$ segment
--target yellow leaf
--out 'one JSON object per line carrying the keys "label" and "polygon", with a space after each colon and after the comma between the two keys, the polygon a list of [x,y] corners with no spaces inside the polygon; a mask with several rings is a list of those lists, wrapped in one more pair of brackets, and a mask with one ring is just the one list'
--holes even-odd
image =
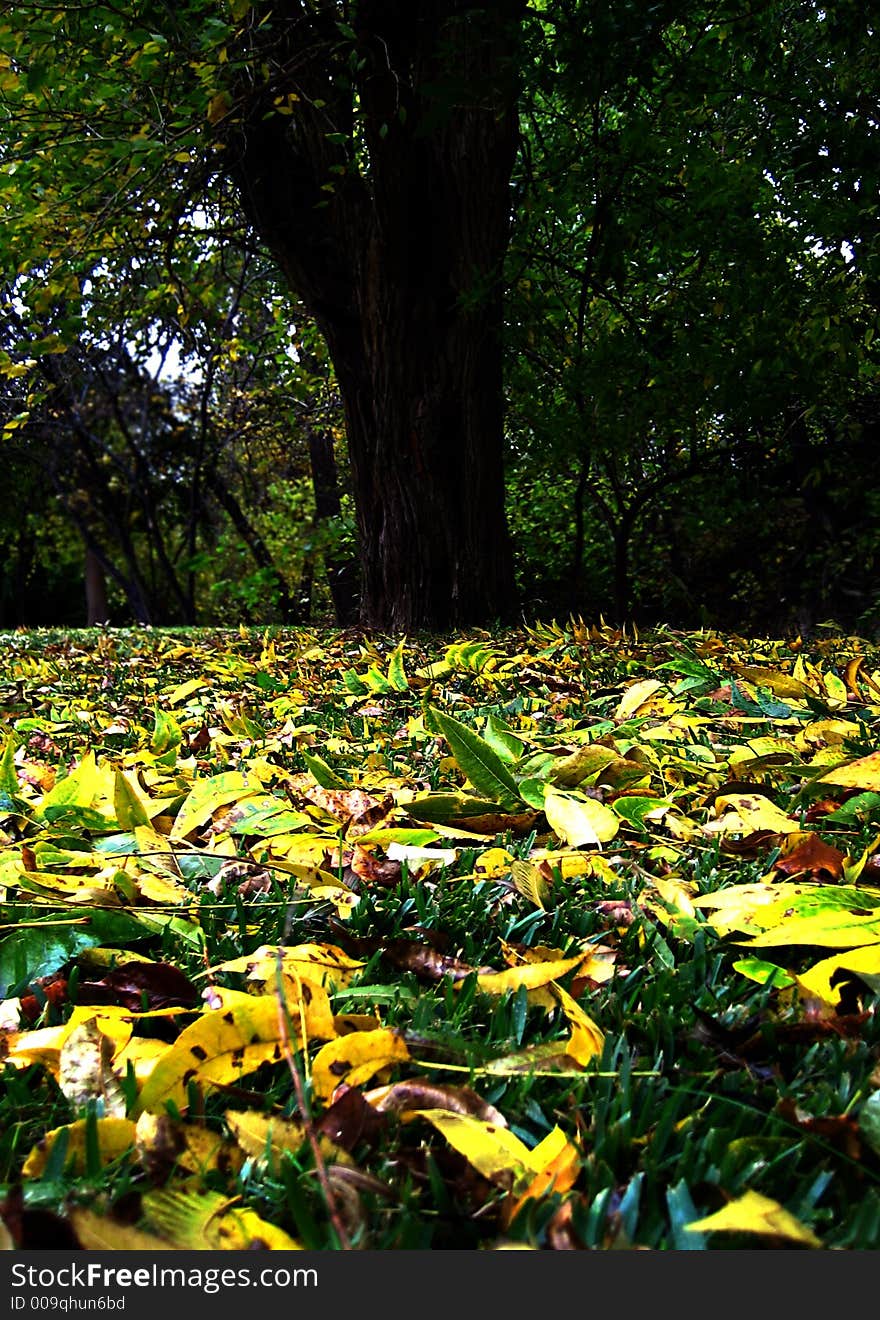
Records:
{"label": "yellow leaf", "polygon": [[238,800],[255,790],[239,771],[228,771],[197,782],[181,806],[171,832],[171,839],[183,839],[195,828],[206,821],[219,807]]}
{"label": "yellow leaf", "polygon": [[86,1209],[74,1208],[69,1213],[70,1223],[83,1250],[153,1251],[183,1249],[154,1234],[146,1232],[132,1225],[121,1223]]}
{"label": "yellow leaf", "polygon": [[833,709],[846,708],[848,694],[846,684],[836,675],[830,672],[823,675],[823,683],[829,698],[829,704]]}
{"label": "yellow leaf", "polygon": [[194,896],[181,881],[159,871],[144,870],[137,876],[137,888],[140,895],[151,902],[162,905],[181,905],[187,902],[192,903]]}
{"label": "yellow leaf", "polygon": [[813,782],[825,783],[880,793],[880,752],[876,752],[835,769]]}
{"label": "yellow leaf", "polygon": [[735,930],[747,929],[760,909],[779,902],[786,902],[804,891],[804,885],[795,882],[759,883],[734,886],[708,894],[698,896],[692,900],[695,908],[708,908],[717,910],[709,916],[708,921],[720,936],[724,936]]}
{"label": "yellow leaf", "polygon": [[545,791],[544,811],[549,824],[559,838],[572,847],[580,847],[586,844],[597,844],[614,838],[620,826],[620,819],[615,813],[596,800],[572,792],[564,793],[550,788]]}
{"label": "yellow leaf", "polygon": [[[800,826],[767,798],[759,794],[732,793],[718,796],[714,802],[719,818],[704,825],[703,830],[707,833],[734,833],[746,835],[760,831],[768,831],[776,833],[786,833],[799,830]],[[724,808],[732,808],[724,814],[720,814]]]}
{"label": "yellow leaf", "polygon": [[841,744],[853,734],[853,724],[849,721],[838,719],[827,719],[810,722],[794,737],[794,745],[799,751],[806,752],[817,746]]}
{"label": "yellow leaf", "polygon": [[[283,1056],[281,1045],[282,1033],[279,1017],[279,1006],[274,996],[248,996],[248,1002],[205,1013],[184,1029],[152,1070],[139,1099],[138,1112],[162,1110],[168,1100],[173,1101],[182,1112],[188,1107],[187,1089],[189,1082],[233,1084],[265,1062],[279,1062]],[[295,1041],[297,1034],[298,1014],[292,1006],[290,1012]]]}
{"label": "yellow leaf", "polygon": [[613,718],[618,721],[625,721],[649,700],[651,696],[663,686],[662,682],[655,679],[646,679],[635,683],[628,688],[614,713]]}
{"label": "yellow leaf", "polygon": [[281,971],[293,975],[297,974],[303,979],[318,985],[339,988],[345,987],[365,964],[348,956],[339,946],[328,944],[305,944],[296,946],[282,946],[262,945],[252,954],[217,965],[211,970],[245,973],[250,980],[271,982],[276,975],[280,953]]}
{"label": "yellow leaf", "polygon": [[545,909],[547,901],[550,897],[551,889],[546,877],[531,863],[517,859],[510,864],[511,877],[518,892],[528,899],[538,908]]}
{"label": "yellow leaf", "polygon": [[500,994],[517,990],[522,986],[532,989],[545,985],[562,977],[583,961],[583,953],[578,953],[573,957],[537,963],[528,963],[499,972],[478,975],[477,982],[480,989],[489,994]]}
{"label": "yellow leaf", "polygon": [[564,788],[576,787],[587,778],[601,771],[611,763],[623,761],[614,749],[599,745],[587,744],[570,754],[555,761],[550,769],[550,777],[555,785]]}
{"label": "yellow leaf", "polygon": [[81,1005],[74,1008],[67,1022],[59,1026],[12,1034],[6,1038],[7,1057],[4,1061],[17,1068],[36,1063],[43,1065],[57,1077],[59,1072],[61,1050],[72,1032],[85,1023],[94,1022],[103,1036],[111,1038],[115,1051],[120,1050],[129,1040],[132,1034],[132,1020],[136,1015],[121,1007],[113,1006],[100,1007]]}
{"label": "yellow leaf", "polygon": [[[67,1138],[65,1169],[71,1168],[75,1174],[82,1174],[86,1168],[86,1133],[91,1120],[83,1119],[48,1131],[31,1150],[22,1168],[22,1177],[27,1178],[38,1178],[43,1174],[57,1141],[65,1134]],[[108,1165],[133,1149],[135,1140],[135,1123],[123,1117],[102,1117],[94,1120],[99,1162],[103,1166]]]}
{"label": "yellow leaf", "polygon": [[150,827],[150,817],[142,799],[142,795],[123,770],[117,769],[115,773],[114,796],[114,808],[117,822],[121,830],[128,831],[140,827]]}
{"label": "yellow leaf", "polygon": [[4,1061],[7,1065],[18,1068],[25,1068],[35,1064],[42,1066],[57,1076],[61,1046],[70,1029],[65,1025],[9,1034],[4,1043],[7,1051]]}
{"label": "yellow leaf", "polygon": [[60,1050],[58,1085],[73,1109],[83,1109],[94,1099],[101,1103],[103,1115],[110,1117],[124,1117],[126,1110],[126,1100],[119,1075],[113,1068],[114,1042],[110,1036],[103,1034],[94,1018],[76,1026],[68,1035]]}
{"label": "yellow leaf", "polygon": [[530,1152],[532,1165],[538,1170],[535,1177],[511,1208],[510,1218],[517,1214],[527,1200],[537,1199],[550,1192],[563,1193],[572,1187],[580,1171],[581,1163],[580,1152],[567,1139],[558,1125]]}
{"label": "yellow leaf", "polygon": [[657,878],[652,882],[663,901],[669,904],[686,916],[693,917],[695,913],[691,893],[687,883],[679,880]]}
{"label": "yellow leaf", "polygon": [[224,1118],[240,1147],[248,1156],[266,1159],[269,1169],[274,1175],[278,1174],[283,1154],[289,1153],[295,1154],[307,1139],[304,1126],[300,1121],[262,1114],[255,1111],[226,1111]]}
{"label": "yellow leaf", "polygon": [[65,778],[56,780],[52,789],[44,795],[34,813],[38,819],[45,819],[45,813],[50,808],[76,808],[93,810],[105,816],[109,826],[114,823],[112,803],[115,783],[115,777],[107,765],[97,765],[94,752],[88,751]]}
{"label": "yellow leaf", "polygon": [[457,1151],[484,1177],[505,1186],[517,1189],[531,1182],[538,1170],[532,1161],[533,1152],[510,1130],[465,1114],[435,1108],[410,1111],[410,1117],[418,1116],[430,1122]]}
{"label": "yellow leaf", "polygon": [[377,1073],[393,1064],[408,1061],[411,1055],[401,1034],[393,1029],[380,1028],[357,1032],[334,1039],[319,1050],[312,1063],[312,1082],[315,1095],[322,1099],[329,1098],[337,1086],[343,1081],[352,1086],[357,1086],[369,1080]]}
{"label": "yellow leaf", "polygon": [[860,976],[874,992],[880,989],[880,943],[873,944],[824,959],[805,972],[796,977],[798,988],[804,997],[819,999],[829,1006],[836,1007],[840,1001],[841,983],[831,986],[832,978],[838,970],[848,971]]}
{"label": "yellow leaf", "polygon": [[814,1233],[777,1202],[752,1191],[748,1191],[712,1215],[684,1226],[687,1230],[704,1232],[725,1231],[753,1233],[765,1236],[781,1237],[813,1247],[821,1247],[821,1241]]}
{"label": "yellow leaf", "polygon": [[[242,1151],[251,1158],[264,1159],[270,1172],[275,1176],[279,1174],[284,1153],[295,1154],[307,1139],[305,1127],[300,1121],[262,1114],[255,1111],[227,1111],[223,1116]],[[347,1152],[321,1134],[318,1139],[320,1148],[325,1158],[339,1164],[353,1165],[353,1161]]]}
{"label": "yellow leaf", "polygon": [[143,1086],[159,1059],[170,1047],[166,1041],[148,1037],[134,1037],[116,1055],[114,1061],[121,1075],[125,1077],[130,1062],[134,1071],[135,1078],[139,1086]]}
{"label": "yellow leaf", "polygon": [[203,677],[197,677],[186,681],[174,689],[168,696],[166,700],[168,705],[173,706],[179,704],[195,692],[210,686],[209,681]]}
{"label": "yellow leaf", "polygon": [[510,870],[514,859],[507,849],[500,847],[490,847],[481,853],[475,864],[477,870],[491,876],[502,874]]}
{"label": "yellow leaf", "polygon": [[532,864],[547,860],[554,872],[558,869],[563,880],[578,876],[591,876],[606,882],[617,881],[619,877],[605,858],[599,855],[548,849],[540,849],[532,852],[530,858]]}
{"label": "yellow leaf", "polygon": [[592,1060],[601,1054],[604,1047],[604,1034],[599,1027],[570,994],[558,985],[553,985],[551,992],[559,1003],[572,1029],[571,1037],[565,1047],[565,1053],[575,1059],[581,1066],[585,1066]]}
{"label": "yellow leaf", "polygon": [[136,1123],[135,1138],[139,1162],[147,1173],[153,1175],[166,1175],[170,1169],[202,1174],[215,1169],[227,1173],[238,1173],[244,1161],[244,1152],[217,1132],[195,1123],[187,1123],[172,1119],[168,1114],[141,1113]]}
{"label": "yellow leaf", "polygon": [[232,1207],[229,1198],[220,1193],[206,1190],[198,1183],[186,1183],[149,1192],[143,1198],[143,1211],[150,1226],[178,1247],[200,1250],[243,1250],[266,1249],[297,1250],[302,1248],[298,1242],[248,1209]]}
{"label": "yellow leaf", "polygon": [[207,1236],[215,1249],[232,1251],[275,1250],[302,1250],[301,1244],[284,1231],[261,1217],[253,1210],[246,1208],[233,1208],[215,1219],[208,1226]]}
{"label": "yellow leaf", "polygon": [[730,665],[734,673],[759,687],[768,689],[775,696],[797,700],[816,697],[816,691],[797,678],[768,668],[754,666]]}

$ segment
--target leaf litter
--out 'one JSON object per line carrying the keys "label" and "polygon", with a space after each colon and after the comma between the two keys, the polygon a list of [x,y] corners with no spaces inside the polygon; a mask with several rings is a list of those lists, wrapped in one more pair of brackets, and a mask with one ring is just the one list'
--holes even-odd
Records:
{"label": "leaf litter", "polygon": [[245,1249],[533,1246],[552,1248],[785,1246],[795,1248],[880,1246],[877,993],[880,988],[880,652],[864,639],[831,636],[811,644],[659,631],[644,635],[573,620],[510,633],[431,642],[300,631],[14,633],[0,661],[0,1046],[5,1066],[4,1217],[14,1240],[27,1247],[27,1206],[52,1209],[82,1246]]}

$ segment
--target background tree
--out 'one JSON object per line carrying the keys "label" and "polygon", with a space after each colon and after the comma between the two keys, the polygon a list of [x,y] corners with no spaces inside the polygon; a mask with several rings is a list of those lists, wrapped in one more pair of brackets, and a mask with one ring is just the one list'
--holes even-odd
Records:
{"label": "background tree", "polygon": [[[544,595],[629,617],[635,592],[640,613],[693,615],[699,603],[731,598],[730,579],[739,569],[745,595],[734,595],[741,619],[753,608],[756,577],[769,579],[764,604],[778,603],[780,566],[805,568],[798,540],[816,536],[815,483],[805,467],[813,434],[842,446],[845,419],[873,372],[864,262],[853,259],[853,244],[873,213],[866,199],[854,206],[867,161],[870,121],[850,111],[845,167],[831,164],[832,187],[817,188],[815,171],[803,178],[788,170],[792,117],[805,128],[800,159],[828,160],[831,125],[839,124],[838,88],[862,87],[871,25],[863,18],[850,30],[846,53],[819,9],[768,4],[742,14],[731,6],[643,7],[563,4],[546,18],[551,54],[540,63],[522,110],[525,139],[518,182],[522,198],[510,261],[512,288],[508,326],[516,490],[530,496],[513,521],[520,546],[527,550],[529,509],[543,521],[542,560],[553,540],[557,587],[545,579]],[[735,504],[747,535],[705,574],[695,560],[710,559],[701,528],[728,524],[727,504]],[[787,525],[776,518],[777,498],[761,502],[758,451],[764,456],[767,491],[798,450],[788,469]],[[556,530],[541,492],[546,454],[553,455]],[[759,538],[741,512],[749,499],[766,538],[760,567],[754,550]],[[809,94],[821,100],[820,126],[800,118]],[[813,590],[791,572],[784,593],[791,602]],[[844,206],[834,200],[844,171],[850,179]],[[534,560],[524,560],[524,577],[536,581]]]}

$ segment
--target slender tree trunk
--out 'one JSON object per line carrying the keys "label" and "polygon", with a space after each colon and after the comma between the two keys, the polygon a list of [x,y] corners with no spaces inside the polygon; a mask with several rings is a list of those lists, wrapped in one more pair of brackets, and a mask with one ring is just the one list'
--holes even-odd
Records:
{"label": "slender tree trunk", "polygon": [[301,611],[298,605],[291,597],[287,582],[277,567],[264,541],[247,517],[236,497],[217,473],[212,471],[206,474],[205,480],[212,494],[227,514],[236,530],[242,538],[259,568],[266,569],[275,577],[278,607],[283,620],[290,623],[302,622]]}
{"label": "slender tree trunk", "polygon": [[[316,521],[320,523],[340,515],[341,506],[337,471],[332,434],[325,431],[316,431],[309,428],[308,439]],[[345,627],[355,622],[358,612],[359,588],[359,574],[357,562],[351,559],[343,559],[331,553],[325,553],[324,560],[337,623]]]}
{"label": "slender tree trunk", "polygon": [[[501,271],[509,231],[509,182],[516,144],[515,50],[525,0],[362,0],[350,18],[357,31],[349,51],[340,39],[335,6],[279,4],[271,34],[273,78],[263,93],[243,89],[243,114],[229,131],[228,160],[249,216],[326,337],[344,402],[362,565],[361,619],[368,625],[396,631],[457,626],[510,616],[514,603],[513,561],[505,522],[502,460]],[[294,98],[289,116],[273,112],[286,93]]]}
{"label": "slender tree trunk", "polygon": [[579,602],[583,581],[585,534],[585,505],[588,486],[588,479],[590,464],[586,455],[581,461],[577,484],[575,489],[573,505],[574,523],[574,536],[570,572],[571,586],[573,598]]}
{"label": "slender tree trunk", "polygon": [[613,533],[614,557],[614,598],[617,623],[622,625],[629,621],[632,592],[630,576],[630,551],[632,531],[632,520],[625,516],[615,527]]}
{"label": "slender tree trunk", "polygon": [[85,586],[87,621],[87,626],[94,626],[107,622],[109,615],[106,586],[106,578],[104,566],[92,548],[87,546],[85,552]]}

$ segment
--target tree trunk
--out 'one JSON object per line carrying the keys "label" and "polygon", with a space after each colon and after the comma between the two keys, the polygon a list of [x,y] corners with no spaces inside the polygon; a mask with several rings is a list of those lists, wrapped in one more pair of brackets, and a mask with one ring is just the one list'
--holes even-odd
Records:
{"label": "tree trunk", "polygon": [[303,623],[300,607],[291,597],[286,580],[277,567],[264,541],[245,514],[238,500],[217,471],[208,471],[205,475],[205,482],[211,493],[227,514],[234,527],[248,548],[257,566],[270,572],[275,579],[278,608],[283,621],[290,623]]}
{"label": "tree trunk", "polygon": [[[356,37],[347,49],[336,25],[335,6],[278,5],[271,41],[275,75],[261,95],[244,93],[244,114],[230,133],[229,160],[248,214],[327,339],[344,403],[362,564],[361,618],[366,625],[393,631],[453,627],[510,616],[514,603],[513,564],[505,520],[502,456],[501,268],[508,241],[510,175],[516,146],[515,53],[524,0],[424,0],[363,0],[355,12]],[[291,95],[288,115],[272,112]]]}
{"label": "tree trunk", "polygon": [[630,608],[631,596],[630,568],[629,563],[632,526],[628,519],[624,519],[614,530],[614,589],[616,621],[621,626],[631,621]]}
{"label": "tree trunk", "polygon": [[93,549],[87,545],[85,552],[85,586],[87,617],[87,623],[89,627],[106,623],[109,617],[104,566]]}
{"label": "tree trunk", "polygon": [[[316,523],[340,516],[341,508],[336,462],[332,435],[328,432],[310,429],[308,435]],[[324,561],[337,624],[347,626],[355,622],[358,614],[359,576],[357,562],[325,552]]]}

